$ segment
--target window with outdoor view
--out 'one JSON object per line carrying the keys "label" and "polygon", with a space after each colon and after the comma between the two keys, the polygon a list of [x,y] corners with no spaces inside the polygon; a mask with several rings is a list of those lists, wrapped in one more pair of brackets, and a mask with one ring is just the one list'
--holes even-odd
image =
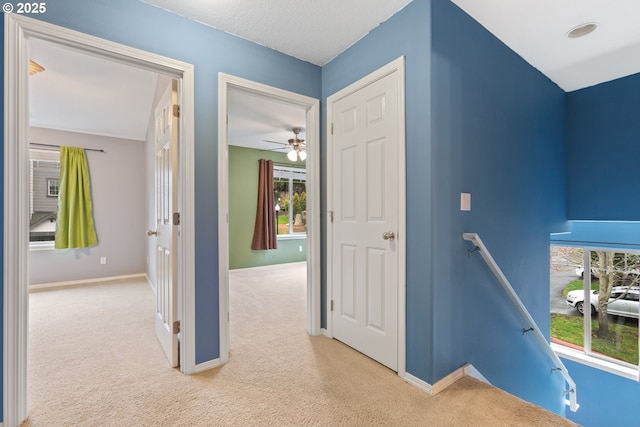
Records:
{"label": "window with outdoor view", "polygon": [[30,149],[30,229],[29,238],[30,242],[51,242],[55,240],[56,217],[58,199],[58,183],[60,172],[60,163],[59,159],[60,155],[58,151]]}
{"label": "window with outdoor view", "polygon": [[306,205],[306,169],[278,166],[274,166],[274,196],[275,214],[277,225],[277,233],[278,237],[285,236],[302,235],[306,235],[307,214]]}
{"label": "window with outdoor view", "polygon": [[551,342],[579,351],[594,358],[606,360],[630,368],[637,368],[639,359],[638,318],[640,275],[640,254],[610,249],[596,250],[585,248],[551,246]]}

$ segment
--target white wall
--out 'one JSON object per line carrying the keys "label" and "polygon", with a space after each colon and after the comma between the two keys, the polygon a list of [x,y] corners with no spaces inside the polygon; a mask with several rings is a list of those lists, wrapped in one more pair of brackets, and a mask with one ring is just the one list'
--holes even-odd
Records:
{"label": "white wall", "polygon": [[[171,85],[171,78],[163,75],[159,75],[154,98],[153,105],[147,129],[145,159],[146,164],[145,183],[146,205],[147,209],[145,214],[146,222],[146,229],[153,230],[156,228],[155,221],[155,177],[154,173],[155,169],[155,159],[156,155],[155,148],[155,109],[167,87]],[[146,246],[148,261],[146,271],[152,286],[155,288],[156,278],[156,262],[155,239],[147,239]]]}
{"label": "white wall", "polygon": [[[29,264],[30,284],[51,283],[144,273],[146,268],[145,201],[145,142],[38,128],[30,128],[31,140],[41,143],[89,148],[104,149],[107,153],[87,152],[87,157],[91,182],[94,220],[99,244],[91,248],[59,250],[44,250],[30,251]],[[104,265],[100,264],[100,257],[106,257],[108,262]]]}

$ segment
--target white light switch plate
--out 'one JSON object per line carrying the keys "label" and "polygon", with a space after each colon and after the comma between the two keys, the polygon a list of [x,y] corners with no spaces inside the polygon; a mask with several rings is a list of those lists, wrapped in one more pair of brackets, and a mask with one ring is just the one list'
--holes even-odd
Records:
{"label": "white light switch plate", "polygon": [[470,211],[471,209],[471,194],[469,193],[461,193],[460,196],[460,210],[463,211]]}

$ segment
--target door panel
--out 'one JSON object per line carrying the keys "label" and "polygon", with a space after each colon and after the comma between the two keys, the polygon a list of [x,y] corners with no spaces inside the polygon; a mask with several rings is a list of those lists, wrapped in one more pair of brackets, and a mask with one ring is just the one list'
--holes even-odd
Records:
{"label": "door panel", "polygon": [[178,332],[174,329],[174,322],[178,321],[177,304],[177,253],[174,248],[177,241],[177,226],[173,220],[173,213],[177,211],[177,186],[178,118],[173,115],[173,105],[177,105],[177,83],[174,79],[171,87],[167,88],[155,110],[156,144],[155,180],[156,204],[156,229],[148,234],[156,239],[156,303],[155,330],[159,341],[171,366],[179,366]]}
{"label": "door panel", "polygon": [[384,240],[383,233],[391,231],[398,235],[398,152],[399,100],[397,72],[393,72],[332,104],[333,142],[333,163],[334,177],[332,192],[334,211],[332,260],[333,264],[333,294],[334,308],[332,319],[334,337],[394,370],[398,367],[398,254],[395,239]]}

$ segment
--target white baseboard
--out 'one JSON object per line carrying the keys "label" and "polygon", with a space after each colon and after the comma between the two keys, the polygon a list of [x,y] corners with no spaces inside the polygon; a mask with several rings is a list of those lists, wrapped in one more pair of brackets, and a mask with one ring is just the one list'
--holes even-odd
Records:
{"label": "white baseboard", "polygon": [[47,283],[30,285],[29,290],[30,292],[60,288],[85,285],[93,283],[97,283],[128,279],[144,277],[149,282],[148,276],[144,273],[130,275],[114,276],[98,278],[69,281]]}
{"label": "white baseboard", "polygon": [[488,384],[490,384],[486,378],[471,364],[466,364],[432,385],[408,373],[403,376],[403,379],[410,384],[411,384],[433,396],[434,396],[447,388],[461,378],[465,376],[470,376]]}
{"label": "white baseboard", "polygon": [[491,385],[491,384],[473,365],[469,364],[467,364],[462,368],[464,371],[464,375],[472,377],[478,380],[487,384]]}
{"label": "white baseboard", "polygon": [[331,336],[326,328],[321,328],[321,335],[326,336],[324,337],[332,338],[332,336]]}
{"label": "white baseboard", "polygon": [[431,395],[432,395],[433,388],[432,385],[408,373],[405,373],[403,377],[404,380],[410,384],[426,392]]}
{"label": "white baseboard", "polygon": [[195,367],[193,373],[203,372],[204,371],[222,366],[220,359],[219,358],[213,360],[195,365]]}

